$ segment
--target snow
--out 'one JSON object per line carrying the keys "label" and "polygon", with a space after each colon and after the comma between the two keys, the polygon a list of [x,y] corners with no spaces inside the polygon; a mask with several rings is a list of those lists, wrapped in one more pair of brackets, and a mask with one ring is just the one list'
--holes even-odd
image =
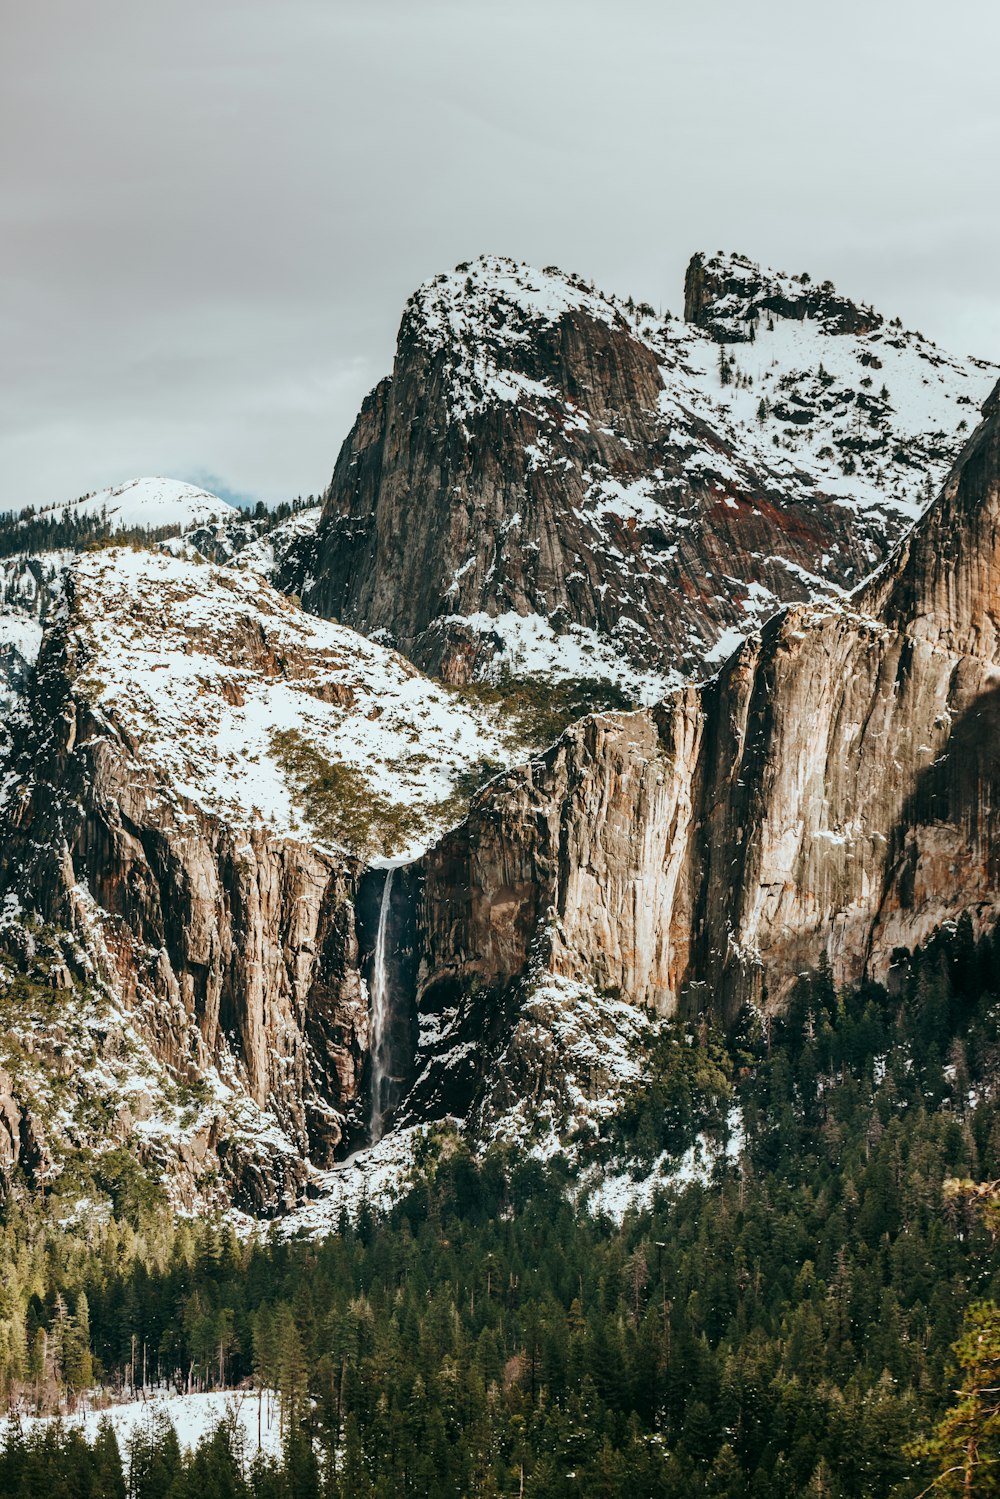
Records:
{"label": "snow", "polygon": [[680,674],[673,670],[645,671],[631,664],[613,639],[587,627],[571,624],[558,631],[540,614],[506,611],[496,616],[480,611],[466,616],[446,616],[442,623],[460,622],[484,636],[498,637],[500,646],[487,669],[487,676],[495,680],[508,673],[515,677],[547,677],[554,682],[592,678],[615,682],[638,703],[651,704],[661,700],[667,691],[681,683]]}
{"label": "snow", "polygon": [[106,515],[112,529],[148,528],[155,529],[176,526],[185,529],[233,517],[238,513],[234,507],[194,485],[163,477],[141,477],[64,504],[53,505],[44,512],[59,520],[64,514],[94,517]]}
{"label": "snow", "polygon": [[[952,358],[915,333],[869,315],[870,332],[837,332],[846,298],[832,302],[830,316],[758,318],[755,341],[722,345],[728,376],[720,372],[720,346],[708,331],[603,294],[589,283],[551,268],[543,271],[496,256],[483,256],[423,285],[407,306],[400,340],[414,339],[444,365],[449,423],[469,435],[472,415],[513,402],[530,412],[535,429],[524,449],[524,472],[577,467],[581,454],[564,440],[567,433],[598,430],[626,453],[634,449],[628,437],[559,392],[545,374],[540,349],[554,324],[574,313],[625,333],[653,353],[663,381],[658,408],[663,443],[647,472],[626,476],[593,458],[577,518],[604,579],[607,624],[598,640],[583,630],[575,640],[547,619],[542,600],[523,615],[451,612],[449,620],[502,639],[505,654],[489,669],[566,676],[576,671],[614,681],[647,703],[686,677],[710,672],[781,604],[754,576],[724,579],[729,596],[740,599],[744,620],[728,619],[722,635],[692,636],[680,659],[656,673],[640,622],[659,581],[676,590],[675,566],[684,537],[714,527],[713,495],[732,526],[738,513],[771,506],[780,531],[782,510],[794,505],[797,524],[811,510],[842,506],[853,512],[860,563],[843,563],[831,548],[810,567],[782,555],[757,559],[815,599],[854,587],[882,558],[931,500],[998,375],[997,367],[972,358]],[[733,327],[745,327],[741,312],[761,287],[800,302],[805,285],[731,256],[722,268],[745,291],[716,308]],[[456,570],[448,596],[456,599],[471,558]],[[541,539],[524,529],[519,550],[537,550]]]}
{"label": "snow", "polygon": [[[302,1237],[319,1238],[336,1231],[343,1211],[353,1220],[364,1202],[376,1211],[385,1211],[404,1194],[413,1181],[419,1145],[433,1132],[443,1127],[441,1120],[433,1125],[423,1124],[390,1130],[377,1144],[361,1149],[329,1170],[314,1172],[311,1188],[316,1195],[303,1203],[279,1222],[278,1231],[283,1238]],[[245,1229],[252,1220],[242,1219],[236,1225]],[[454,1128],[458,1121],[442,1121]]]}
{"label": "snow", "polygon": [[575,1196],[593,1216],[606,1215],[620,1225],[626,1214],[649,1209],[660,1194],[669,1191],[679,1191],[693,1184],[710,1185],[717,1172],[737,1165],[745,1148],[746,1141],[742,1112],[737,1104],[728,1111],[723,1141],[701,1133],[679,1158],[663,1151],[646,1171],[638,1176],[634,1170],[609,1168],[597,1165],[589,1168],[582,1174]]}
{"label": "snow", "polygon": [[400,656],[338,624],[307,614],[257,575],[142,550],[112,548],[79,557],[73,568],[72,624],[87,663],[81,685],[94,705],[128,734],[143,762],[159,771],[168,801],[194,804],[239,826],[265,825],[281,837],[306,838],[320,848],[340,848],[311,817],[279,736],[290,730],[320,763],[345,766],[362,777],[366,798],[381,797],[412,815],[410,831],[354,850],[370,857],[411,859],[462,813],[452,801],[457,776],[482,763],[507,764],[511,754],[494,711],[470,705],[455,693],[428,681]]}
{"label": "snow", "polygon": [[[531,379],[518,367],[541,329],[574,312],[627,331],[657,354],[664,382],[660,403],[667,441],[687,449],[687,471],[745,484],[751,468],[774,494],[821,493],[862,512],[876,510],[909,521],[920,515],[960,445],[962,425],[971,426],[1000,369],[984,360],[952,357],[916,333],[883,322],[862,334],[842,334],[821,318],[760,317],[754,341],[722,345],[732,370],[726,384],[719,375],[720,344],[707,332],[673,317],[657,318],[552,267],[544,271],[497,256],[484,256],[422,285],[408,304],[404,323],[432,353],[444,353],[450,362],[453,419],[461,423],[474,411],[496,402],[552,403],[556,394],[547,382]],[[611,475],[595,484],[592,494],[597,510],[654,521],[662,518],[653,475],[623,485]],[[756,282],[793,300],[804,293],[802,284],[734,257],[723,257],[723,271],[731,279]],[[771,410],[762,420],[757,413],[761,400],[811,417],[800,425]],[[588,414],[579,407],[563,401],[558,420],[587,426]],[[543,437],[525,453],[531,467],[543,466],[550,458]],[[697,426],[703,423],[735,449],[731,458]],[[855,473],[842,472],[847,450],[853,452]],[[840,438],[858,438],[843,450]]]}
{"label": "snow", "polygon": [[746,637],[744,631],[734,627],[727,627],[721,631],[716,641],[704,654],[704,661],[706,665],[720,665],[730,658],[733,653],[738,649]]}
{"label": "snow", "polygon": [[0,614],[0,649],[7,648],[14,650],[27,663],[35,663],[40,648],[43,632],[42,626],[39,620],[10,614]]}
{"label": "snow", "polygon": [[[958,447],[957,430],[962,421],[974,426],[979,405],[996,377],[997,369],[972,359],[953,359],[915,336],[883,328],[864,335],[828,334],[814,321],[774,317],[758,326],[756,341],[725,346],[733,370],[728,384],[721,384],[718,368],[719,345],[692,328],[674,335],[676,362],[670,371],[679,387],[692,374],[700,388],[700,400],[689,386],[688,399],[705,409],[707,394],[715,410],[714,421],[725,418],[742,451],[763,468],[780,463],[785,453],[793,454],[795,469],[839,503],[863,510],[885,510],[911,521],[919,516],[934,493]],[[874,444],[871,454],[855,453],[856,472],[842,472],[838,440],[846,434]],[[800,426],[774,414],[773,406],[792,410],[798,398],[813,418]],[[875,402],[871,409],[884,424],[884,433],[874,426],[858,397]],[[762,398],[772,407],[764,421],[757,415]]]}
{"label": "snow", "polygon": [[[70,891],[76,937],[62,936],[59,961],[87,974],[86,980],[58,992],[58,1011],[22,995],[18,1000],[16,1021],[0,1032],[0,1064],[18,1078],[18,1098],[43,1125],[56,1168],[48,1189],[67,1221],[87,1221],[96,1210],[70,1178],[64,1185],[59,1174],[62,1161],[83,1146],[97,1155],[124,1145],[140,1154],[154,1178],[158,1173],[173,1204],[203,1211],[225,1203],[225,1184],[203,1176],[198,1164],[212,1131],[238,1139],[249,1152],[275,1164],[281,1156],[298,1159],[298,1149],[272,1116],[253,1103],[232,1053],[222,1050],[216,1066],[200,1065],[198,1090],[187,1088],[160,1058],[145,1030],[155,1034],[166,1022],[194,1057],[203,1050],[197,1019],[185,1012],[183,1002],[154,998],[140,981],[127,1003],[102,976],[114,973],[113,956],[104,939],[116,942],[115,921],[104,913],[83,885]],[[5,898],[0,926],[21,928],[15,950],[36,951],[36,939],[31,923],[22,925],[20,903],[12,895]],[[17,970],[12,960],[0,958],[0,996],[14,982]]]}
{"label": "snow", "polygon": [[[645,1044],[657,1024],[651,1014],[625,999],[613,998],[572,977],[539,969],[532,972],[515,1027],[496,1066],[491,1071],[477,1115],[484,1138],[527,1146],[541,1160],[567,1153],[570,1137],[597,1132],[601,1122],[619,1110],[626,1090],[641,1080]],[[447,1055],[447,1038],[441,1051]]]}
{"label": "snow", "polygon": [[143,1397],[105,1406],[85,1406],[72,1413],[58,1417],[7,1417],[0,1421],[0,1431],[5,1433],[17,1419],[26,1432],[59,1419],[65,1428],[78,1430],[92,1443],[103,1419],[109,1421],[115,1432],[126,1466],[128,1459],[127,1446],[134,1433],[141,1431],[152,1434],[161,1420],[166,1419],[175,1428],[182,1449],[191,1450],[223,1420],[232,1419],[245,1444],[245,1456],[251,1460],[259,1450],[272,1457],[281,1453],[281,1434],[278,1402],[273,1393],[225,1390],[179,1394],[172,1390],[148,1389]]}
{"label": "snow", "polygon": [[257,540],[248,544],[234,556],[232,565],[238,569],[253,571],[270,580],[283,561],[287,552],[291,546],[313,534],[318,526],[322,512],[322,506],[315,506],[297,512]]}
{"label": "snow", "polygon": [[532,328],[553,324],[569,312],[583,312],[597,320],[604,321],[615,312],[611,303],[585,281],[549,267],[543,271],[501,256],[483,255],[423,284],[408,302],[406,315],[425,344],[432,350],[450,349],[457,343],[481,341],[486,332],[508,346],[527,343]]}

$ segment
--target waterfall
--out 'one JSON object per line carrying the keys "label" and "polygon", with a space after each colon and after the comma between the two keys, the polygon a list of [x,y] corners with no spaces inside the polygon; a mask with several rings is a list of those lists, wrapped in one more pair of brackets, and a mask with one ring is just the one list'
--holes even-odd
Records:
{"label": "waterfall", "polygon": [[371,1041],[370,1046],[371,1068],[370,1137],[372,1145],[382,1138],[385,1116],[388,1100],[386,1096],[391,1079],[390,1066],[390,1029],[392,1016],[387,959],[388,926],[394,870],[390,868],[387,872],[383,888],[373,960],[371,987]]}

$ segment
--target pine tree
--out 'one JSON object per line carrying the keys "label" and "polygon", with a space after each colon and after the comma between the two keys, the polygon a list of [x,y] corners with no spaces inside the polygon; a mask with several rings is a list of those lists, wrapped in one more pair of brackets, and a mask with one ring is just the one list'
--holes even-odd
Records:
{"label": "pine tree", "polygon": [[960,1377],[956,1403],[951,1406],[930,1436],[911,1445],[909,1452],[915,1457],[926,1459],[937,1471],[931,1486],[939,1494],[961,1495],[963,1499],[987,1499],[1000,1493],[1000,1308],[995,1303],[981,1302],[969,1307],[962,1335],[953,1348]]}

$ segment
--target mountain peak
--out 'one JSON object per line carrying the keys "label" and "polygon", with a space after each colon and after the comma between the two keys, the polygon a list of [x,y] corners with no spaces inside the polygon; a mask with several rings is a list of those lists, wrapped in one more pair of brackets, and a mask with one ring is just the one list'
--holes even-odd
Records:
{"label": "mountain peak", "polygon": [[685,277],[684,317],[722,343],[750,341],[755,335],[755,325],[762,316],[778,316],[796,321],[813,320],[828,334],[865,334],[882,326],[883,318],[872,308],[839,295],[831,281],[814,282],[806,271],[794,277],[762,267],[741,254],[720,252],[710,257],[700,252],[691,257]]}
{"label": "mountain peak", "polygon": [[154,530],[172,526],[187,528],[227,519],[236,514],[235,507],[195,485],[179,480],[162,477],[138,477],[68,502],[54,504],[44,509],[53,516],[69,513],[77,517],[106,515],[110,527],[116,530],[138,528]]}
{"label": "mountain peak", "polygon": [[531,330],[554,323],[569,313],[581,312],[600,322],[622,322],[620,311],[591,283],[551,265],[541,270],[504,256],[483,255],[459,264],[452,272],[438,274],[422,284],[408,301],[403,323],[410,326],[427,345],[436,350],[452,342],[482,341],[509,346],[526,341]]}

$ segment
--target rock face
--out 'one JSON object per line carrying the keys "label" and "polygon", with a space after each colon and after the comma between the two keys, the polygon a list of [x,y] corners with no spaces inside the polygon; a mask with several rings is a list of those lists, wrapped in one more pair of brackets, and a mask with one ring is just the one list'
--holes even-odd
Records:
{"label": "rock face", "polygon": [[[77,976],[96,975],[118,1016],[116,1034],[135,1030],[152,1095],[178,1083],[209,1090],[181,1133],[181,1165],[189,1154],[203,1178],[215,1163],[237,1201],[258,1211],[275,1211],[298,1196],[312,1168],[330,1165],[346,1137],[364,1137],[370,1042],[365,970],[374,936],[355,913],[365,864],[462,816],[453,779],[505,751],[487,715],[422,679],[409,662],[337,625],[306,615],[258,576],[140,550],[113,548],[80,557],[67,571],[57,617],[48,623],[37,665],[14,717],[0,819],[0,893],[13,915],[0,915],[0,962],[16,931],[29,947],[33,923],[88,955]],[[88,1053],[85,995],[72,974],[59,981],[76,1037],[74,1055]],[[144,1133],[160,1154],[177,1122],[157,1108]],[[134,1117],[134,1099],[126,1078],[119,1105]],[[14,981],[2,971],[0,993]]]}
{"label": "rock face", "polygon": [[802,322],[807,320],[819,323],[827,334],[869,334],[882,327],[883,319],[873,308],[859,305],[836,293],[831,282],[813,284],[809,276],[790,277],[769,272],[740,255],[708,257],[696,253],[687,267],[684,291],[684,320],[707,331],[719,343],[750,341],[756,337],[761,318],[776,317]]}
{"label": "rock face", "polygon": [[[746,1001],[778,1007],[799,973],[827,954],[839,979],[886,974],[894,953],[966,910],[982,926],[1000,910],[996,807],[1000,802],[1000,413],[995,393],[971,441],[960,430],[987,368],[953,360],[824,287],[771,275],[732,257],[691,264],[683,324],[601,295],[580,280],[488,258],[422,287],[405,312],[394,374],[371,394],[341,455],[321,513],[298,511],[283,525],[209,514],[164,551],[122,548],[4,563],[0,663],[6,674],[0,754],[0,997],[11,1023],[0,1051],[0,1192],[17,1170],[48,1185],[69,1151],[122,1146],[174,1184],[177,1201],[281,1212],[369,1130],[372,955],[393,1005],[383,1027],[387,1096],[408,1122],[458,1112],[484,1131],[500,1112],[524,1126],[533,1109],[602,1115],[632,1078],[649,1015],[707,1011],[728,1022]],[[603,677],[618,694],[572,693],[572,701],[645,701],[638,711],[587,716],[526,765],[527,724],[558,677]],[[509,673],[542,681],[459,691],[426,680],[414,661],[457,683]],[[938,500],[924,514],[928,487],[962,440],[966,445]]]}
{"label": "rock face", "polygon": [[[855,584],[881,560],[920,510],[926,488],[956,453],[964,403],[983,400],[990,378],[971,362],[950,361],[912,336],[885,329],[878,315],[825,291],[772,277],[740,259],[691,262],[686,299],[687,325],[603,296],[581,280],[488,257],[420,287],[403,314],[393,375],[370,394],[338,459],[318,530],[288,555],[278,580],[310,609],[392,642],[420,666],[455,682],[500,671],[617,677],[644,700],[724,659],[737,641],[787,601],[806,601]],[[759,325],[754,345],[720,350],[717,339],[744,339]]]}
{"label": "rock face", "polygon": [[882,571],[852,597],[823,605],[791,608],[746,642],[715,679],[634,714],[596,716],[572,727],[549,753],[482,792],[467,822],[425,856],[419,912],[419,1007],[449,1015],[447,1039],[427,1052],[425,1089],[446,1096],[450,1052],[477,1027],[489,1029],[534,966],[668,1014],[680,1008],[730,1021],[743,1002],[779,1006],[799,974],[828,954],[837,980],[885,976],[896,948],[918,944],[939,924],[968,911],[979,928],[1000,914],[1000,386],[937,502]]}
{"label": "rock face", "polygon": [[[141,750],[76,694],[77,664],[69,656],[67,634],[60,630],[46,639],[22,750],[32,756],[32,773],[6,811],[4,881],[7,888],[33,892],[36,913],[53,927],[81,934],[102,953],[104,976],[137,1019],[157,1056],[181,1078],[197,1079],[213,1068],[223,1076],[237,1071],[248,1098],[276,1121],[295,1150],[275,1153],[269,1180],[252,1161],[255,1145],[223,1130],[223,1153],[229,1152],[236,1199],[263,1212],[293,1199],[305,1176],[302,1158],[330,1159],[340,1138],[343,1110],[358,1093],[367,1041],[367,1013],[358,968],[352,904],[358,865],[259,828],[235,827],[167,794],[154,769],[142,763]],[[35,729],[39,722],[52,725],[42,743]]]}

